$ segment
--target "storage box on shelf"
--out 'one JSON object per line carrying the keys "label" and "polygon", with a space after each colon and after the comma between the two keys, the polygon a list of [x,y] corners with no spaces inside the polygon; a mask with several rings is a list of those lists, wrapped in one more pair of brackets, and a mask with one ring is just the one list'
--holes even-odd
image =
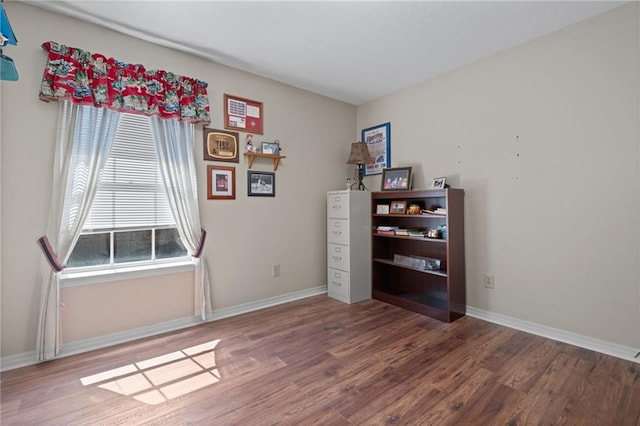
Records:
{"label": "storage box on shelf", "polygon": [[[372,229],[372,297],[447,322],[455,321],[466,313],[464,231],[464,190],[448,188],[430,190],[373,192],[371,205]],[[394,201],[406,201],[406,206],[419,204],[422,214],[378,214],[377,205],[390,205]],[[406,232],[389,232],[388,228],[410,230]],[[428,230],[436,231],[429,234],[440,238],[426,237]],[[424,211],[435,211],[440,208],[438,215]],[[382,227],[383,231],[377,232],[378,227]]]}

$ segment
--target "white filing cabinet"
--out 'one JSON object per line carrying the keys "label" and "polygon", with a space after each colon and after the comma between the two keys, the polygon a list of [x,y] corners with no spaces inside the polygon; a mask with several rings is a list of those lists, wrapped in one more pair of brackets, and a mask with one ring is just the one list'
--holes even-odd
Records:
{"label": "white filing cabinet", "polygon": [[327,192],[327,278],[328,296],[347,303],[354,303],[371,298],[371,193],[366,191],[339,190]]}

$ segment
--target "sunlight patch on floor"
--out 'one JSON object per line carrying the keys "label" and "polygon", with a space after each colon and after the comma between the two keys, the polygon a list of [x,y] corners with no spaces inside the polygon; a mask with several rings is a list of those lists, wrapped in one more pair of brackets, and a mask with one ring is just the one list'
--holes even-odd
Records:
{"label": "sunlight patch on floor", "polygon": [[159,356],[81,378],[81,382],[84,386],[95,385],[102,389],[108,390],[126,396],[130,396],[139,401],[151,405],[156,405],[214,384],[221,380],[221,376],[216,364],[214,351],[220,340],[218,339],[208,342]]}

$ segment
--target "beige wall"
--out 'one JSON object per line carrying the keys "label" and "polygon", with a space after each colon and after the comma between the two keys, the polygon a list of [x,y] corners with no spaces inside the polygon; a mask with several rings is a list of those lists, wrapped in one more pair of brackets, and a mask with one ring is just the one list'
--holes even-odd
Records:
{"label": "beige wall", "polygon": [[[358,129],[391,121],[392,166],[413,165],[416,189],[428,187],[433,177],[446,176],[451,186],[465,188],[467,283],[467,300],[470,306],[587,336],[636,348],[640,346],[640,303],[639,240],[640,230],[639,75],[639,4],[634,3],[372,102],[358,107]],[[482,274],[495,274],[495,290],[483,288]],[[379,187],[379,181],[369,178],[370,187]]]}
{"label": "beige wall", "polygon": [[[287,158],[281,161],[276,174],[276,198],[247,197],[246,181],[247,163],[243,156],[238,164],[206,162],[202,160],[201,129],[196,132],[202,223],[208,234],[205,252],[209,263],[215,310],[325,285],[325,191],[343,188],[348,171],[345,163],[356,128],[356,107],[116,33],[20,3],[10,2],[5,4],[20,45],[4,51],[15,60],[20,76],[19,82],[1,82],[2,238],[2,357],[34,351],[40,292],[39,266],[42,257],[34,241],[45,231],[49,198],[57,105],[40,102],[37,96],[46,56],[40,46],[42,42],[51,40],[131,62],[142,63],[148,68],[160,68],[208,81],[212,113],[212,128],[222,128],[222,95],[228,93],[264,102],[265,134],[254,138],[254,142],[280,140]],[[81,339],[179,318],[192,312],[191,274],[174,274],[172,279],[140,280],[66,289],[62,291],[64,335],[66,340]],[[211,201],[206,199],[206,167],[209,163],[236,167],[236,201]],[[132,299],[145,312],[123,321],[131,311]],[[272,164],[257,159],[252,169],[269,171]],[[144,299],[139,291],[150,286],[158,297]],[[281,277],[271,278],[272,264],[281,264]],[[96,315],[93,320],[81,322],[87,312]]]}

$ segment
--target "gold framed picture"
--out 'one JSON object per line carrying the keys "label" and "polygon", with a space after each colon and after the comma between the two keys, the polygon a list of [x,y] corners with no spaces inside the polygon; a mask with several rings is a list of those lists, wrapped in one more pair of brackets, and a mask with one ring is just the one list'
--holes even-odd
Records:
{"label": "gold framed picture", "polygon": [[390,214],[405,214],[406,212],[407,202],[405,201],[392,201],[390,207]]}
{"label": "gold framed picture", "polygon": [[203,156],[204,160],[213,161],[232,162],[239,163],[239,133],[235,132],[206,128],[205,128],[203,130],[203,144],[204,152]]}

